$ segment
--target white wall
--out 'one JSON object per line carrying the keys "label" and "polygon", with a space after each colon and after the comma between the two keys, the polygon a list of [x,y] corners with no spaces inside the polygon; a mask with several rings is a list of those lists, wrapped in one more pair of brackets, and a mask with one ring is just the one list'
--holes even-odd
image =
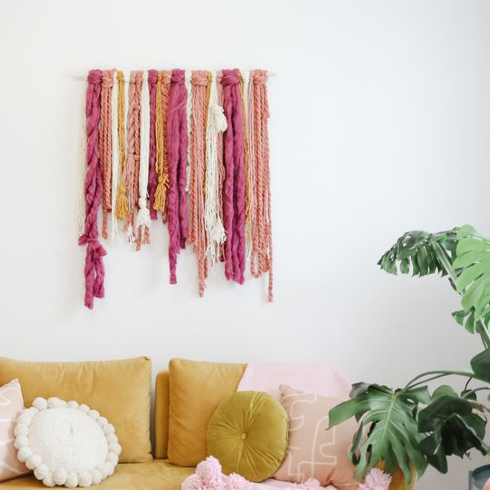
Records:
{"label": "white wall", "polygon": [[[353,379],[400,385],[419,372],[434,368],[466,368],[469,358],[480,349],[479,341],[460,329],[449,316],[459,303],[446,281],[435,277],[421,280],[391,277],[376,268],[377,258],[408,228],[436,231],[469,222],[490,234],[488,184],[490,177],[490,3],[483,0],[342,0],[156,1],[1,1],[0,21],[0,163],[2,238],[0,245],[0,354],[28,360],[73,360],[117,358],[145,354],[153,357],[155,371],[165,367],[172,356],[225,361],[283,360],[329,360],[342,366]],[[227,284],[219,272],[209,280],[205,298],[198,299],[194,256],[188,251],[179,258],[179,286],[168,285],[167,236],[161,228],[152,235],[152,246],[139,253],[108,246],[106,300],[97,302],[93,311],[83,308],[83,248],[77,246],[76,227],[77,160],[81,83],[70,74],[114,66],[127,69],[172,68],[264,67],[279,73],[270,83],[274,242],[275,246],[275,303],[265,303],[265,281],[248,280],[244,287]],[[478,457],[472,462],[454,465],[449,476],[427,475],[417,489],[465,489],[467,469],[484,462]]]}

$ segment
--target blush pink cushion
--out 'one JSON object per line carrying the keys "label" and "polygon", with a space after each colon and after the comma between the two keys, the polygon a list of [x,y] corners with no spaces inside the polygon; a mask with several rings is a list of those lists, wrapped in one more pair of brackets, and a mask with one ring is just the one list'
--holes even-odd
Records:
{"label": "blush pink cushion", "polygon": [[490,480],[488,480],[483,489],[484,490],[490,490]]}
{"label": "blush pink cushion", "polygon": [[339,398],[348,398],[351,388],[351,383],[344,373],[335,366],[325,362],[254,362],[248,364],[236,391],[263,391],[268,393],[280,400],[279,386],[283,384],[291,386],[304,392]]}
{"label": "blush pink cushion", "polygon": [[15,421],[24,409],[24,404],[20,385],[18,380],[16,379],[0,387],[0,482],[9,479],[28,473],[29,471],[24,464],[20,463],[17,458],[17,451],[14,446],[14,433]]}
{"label": "blush pink cushion", "polygon": [[349,457],[349,451],[358,426],[354,418],[328,430],[329,424],[328,414],[331,409],[344,400],[340,399],[305,393],[281,384],[280,391],[282,404],[288,414],[290,423],[288,451],[282,465],[273,477],[279,480],[296,483],[300,483],[312,478],[317,479],[323,487],[332,484],[339,490],[351,490],[358,489],[359,485],[354,476],[355,468]]}

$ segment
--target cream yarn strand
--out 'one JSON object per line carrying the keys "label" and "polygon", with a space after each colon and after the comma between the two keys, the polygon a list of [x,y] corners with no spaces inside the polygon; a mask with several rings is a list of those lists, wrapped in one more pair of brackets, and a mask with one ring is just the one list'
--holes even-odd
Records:
{"label": "cream yarn strand", "polygon": [[149,170],[149,150],[150,144],[149,137],[150,115],[150,105],[148,79],[148,73],[146,70],[143,75],[143,80],[141,98],[141,105],[140,144],[140,161],[139,184],[139,199],[138,201],[139,209],[136,222],[137,227],[143,226],[150,227],[150,213],[147,204],[147,193]]}
{"label": "cream yarn strand", "polygon": [[112,115],[112,126],[111,130],[112,136],[112,196],[111,223],[111,239],[113,243],[116,240],[118,235],[118,221],[116,215],[116,201],[118,185],[119,169],[119,148],[118,125],[118,92],[117,71],[114,71],[113,78],[113,84],[111,105]]}
{"label": "cream yarn strand", "polygon": [[224,227],[220,217],[219,208],[219,184],[218,161],[218,133],[224,132],[227,128],[227,122],[223,112],[223,108],[219,105],[218,100],[216,76],[216,72],[213,72],[211,81],[208,110],[207,118],[206,137],[206,163],[205,186],[205,228],[207,237],[208,251],[210,255],[212,268],[219,259],[220,245],[224,242],[226,237]]}
{"label": "cream yarn strand", "polygon": [[86,116],[85,112],[86,96],[88,82],[86,79],[82,85],[81,108],[82,113],[81,120],[79,151],[79,169],[78,167],[79,184],[78,207],[77,218],[78,236],[84,235],[85,231],[85,219],[86,215],[85,204],[85,178],[87,170],[86,141],[87,137],[86,132]]}
{"label": "cream yarn strand", "polygon": [[187,123],[188,141],[189,143],[187,149],[187,167],[186,171],[187,177],[187,184],[185,190],[187,192],[189,192],[190,179],[191,159],[191,133],[192,97],[192,71],[186,69],[185,74],[185,85],[187,92],[187,98],[186,111]]}

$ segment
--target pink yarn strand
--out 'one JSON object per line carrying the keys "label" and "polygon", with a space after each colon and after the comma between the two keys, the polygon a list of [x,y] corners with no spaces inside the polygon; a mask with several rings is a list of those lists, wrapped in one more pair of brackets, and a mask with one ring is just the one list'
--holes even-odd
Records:
{"label": "pink yarn strand", "polygon": [[85,266],[84,270],[85,278],[85,306],[92,310],[94,298],[104,298],[104,269],[102,257],[107,254],[99,241],[98,226],[98,212],[102,202],[103,194],[103,188],[102,173],[100,165],[99,138],[98,132],[101,114],[101,92],[102,70],[90,70],[88,77],[88,85],[86,99],[86,113],[87,123],[86,127],[87,139],[87,148],[86,152],[87,170],[84,189],[86,214],[85,223],[85,232],[79,239],[79,245],[87,245]]}
{"label": "pink yarn strand", "polygon": [[169,234],[169,249],[170,283],[177,284],[176,270],[177,256],[181,248],[185,248],[187,236],[187,195],[185,190],[187,185],[187,150],[188,144],[186,111],[187,93],[185,86],[185,71],[177,69],[173,69],[167,111],[167,148],[169,171],[169,185],[167,197],[167,214]]}
{"label": "pink yarn strand", "polygon": [[227,237],[225,245],[225,274],[228,280],[234,280],[240,284],[244,283],[245,257],[245,224],[246,220],[245,203],[246,185],[244,143],[244,127],[241,96],[239,84],[240,78],[239,70],[222,70],[222,79],[224,103],[224,114],[227,119],[228,127],[223,136],[224,156],[224,162],[226,173],[223,194],[223,203],[224,225]]}
{"label": "pink yarn strand", "polygon": [[273,255],[272,232],[269,148],[268,123],[269,113],[267,91],[267,72],[263,70],[253,70],[250,82],[253,86],[252,92],[253,96],[249,101],[249,112],[253,112],[254,125],[252,170],[253,174],[253,211],[252,234],[251,274],[255,277],[259,277],[268,272],[269,276],[268,287],[268,301],[273,302]]}
{"label": "pink yarn strand", "polygon": [[198,288],[200,297],[204,296],[205,281],[207,274],[206,243],[204,216],[204,195],[206,152],[206,131],[208,72],[204,71],[192,71],[192,87],[191,143],[190,182],[189,191],[190,195],[189,226],[189,236],[188,241],[194,244],[194,248],[196,252],[198,261]]}

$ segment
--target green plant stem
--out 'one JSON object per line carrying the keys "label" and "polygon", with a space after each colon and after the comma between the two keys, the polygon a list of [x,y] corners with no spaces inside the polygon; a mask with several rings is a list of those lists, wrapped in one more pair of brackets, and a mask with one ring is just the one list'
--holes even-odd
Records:
{"label": "green plant stem", "polygon": [[[447,376],[459,376],[477,379],[481,381],[486,382],[485,380],[478,377],[472,372],[456,371],[430,371],[417,376],[413,379],[407,384],[403,390],[404,391],[426,383],[432,380]],[[422,380],[425,376],[430,376],[429,379]]]}
{"label": "green plant stem", "polygon": [[439,243],[438,241],[433,238],[431,240],[434,248],[438,251],[438,257],[441,262],[455,285],[457,280],[457,275],[452,266],[449,258],[446,251],[444,249]]}
{"label": "green plant stem", "polygon": [[470,391],[461,397],[464,398],[468,398],[468,397],[470,393],[474,393],[482,391],[490,391],[490,387],[482,387]]}
{"label": "green plant stem", "polygon": [[490,348],[490,336],[481,319],[479,319],[477,323],[477,331],[479,334],[486,349]]}

